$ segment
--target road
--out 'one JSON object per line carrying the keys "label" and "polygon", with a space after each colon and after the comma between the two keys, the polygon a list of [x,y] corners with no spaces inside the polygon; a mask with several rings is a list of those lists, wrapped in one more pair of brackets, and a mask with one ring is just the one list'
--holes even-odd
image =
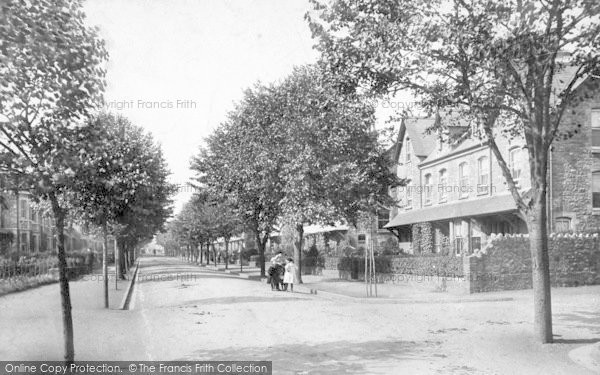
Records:
{"label": "road", "polygon": [[[77,360],[273,360],[275,373],[288,374],[303,373],[336,374],[340,373],[465,374],[589,374],[568,358],[569,350],[600,339],[600,288],[574,288],[557,290],[553,300],[555,331],[560,343],[549,345],[537,345],[531,340],[533,305],[523,292],[514,293],[515,301],[456,303],[383,303],[369,304],[329,299],[320,295],[271,291],[266,284],[186,264],[175,258],[141,258],[140,275],[129,311],[103,310],[89,288],[101,288],[87,281],[72,282]],[[58,285],[50,285],[0,298],[0,359],[60,359],[62,355]]]}

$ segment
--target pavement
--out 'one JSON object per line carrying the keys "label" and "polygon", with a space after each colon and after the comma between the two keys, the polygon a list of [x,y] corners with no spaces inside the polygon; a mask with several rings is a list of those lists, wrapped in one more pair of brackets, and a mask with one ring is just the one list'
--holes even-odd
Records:
{"label": "pavement", "polygon": [[[324,298],[373,304],[382,303],[447,303],[493,301],[505,301],[514,299],[514,291],[505,292],[467,294],[441,291],[430,283],[426,283],[415,279],[399,279],[394,282],[382,283],[375,285],[366,285],[364,281],[348,281],[335,276],[336,272],[327,272],[323,275],[302,275],[303,283],[298,285],[294,285],[295,290],[308,293],[316,293]],[[266,282],[266,279],[260,277],[260,269],[256,267],[244,267],[243,273],[234,265],[225,270],[223,265],[203,266],[208,269],[220,271],[248,279]]]}
{"label": "pavement", "polygon": [[[8,294],[0,297],[0,360],[63,360],[62,321],[59,283],[53,283],[27,290]],[[115,352],[122,350],[110,344],[111,339],[115,342],[129,330],[127,322],[122,320],[121,305],[130,280],[119,280],[115,286],[114,267],[109,267],[109,309],[104,309],[104,291],[101,270],[97,269],[92,273],[70,282],[70,291],[74,328],[75,353],[78,359],[91,358],[110,359]],[[105,337],[111,338],[107,341],[97,339]],[[99,352],[104,354],[98,357]]]}
{"label": "pavement", "polygon": [[[533,340],[531,291],[503,292],[504,299],[472,301],[468,303],[448,300],[417,303],[400,303],[391,299],[376,303],[362,303],[359,298],[333,299],[318,291],[317,295],[299,289],[297,293],[271,291],[268,285],[232,274],[188,264],[176,258],[141,258],[138,278],[131,297],[130,310],[102,309],[101,284],[82,280],[71,283],[75,329],[76,360],[272,360],[275,374],[401,373],[408,374],[589,374],[598,373],[571,357],[569,352],[593,345],[600,341],[600,287],[560,288],[553,290],[553,313],[556,344],[538,345]],[[62,359],[62,334],[58,285],[49,285],[28,291],[0,297],[0,360],[31,360]],[[119,296],[114,292],[110,306],[118,306]]]}

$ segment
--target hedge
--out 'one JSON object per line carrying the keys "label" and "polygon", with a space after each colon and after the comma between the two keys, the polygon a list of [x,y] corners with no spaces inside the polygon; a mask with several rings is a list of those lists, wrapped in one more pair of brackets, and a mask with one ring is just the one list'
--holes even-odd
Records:
{"label": "hedge", "polygon": [[[463,277],[463,262],[462,257],[448,256],[419,256],[381,256],[375,257],[375,267],[377,273],[400,274],[410,274],[424,276],[442,276]],[[364,275],[364,258],[360,257],[343,257],[339,258],[337,268],[342,271],[357,272]]]}

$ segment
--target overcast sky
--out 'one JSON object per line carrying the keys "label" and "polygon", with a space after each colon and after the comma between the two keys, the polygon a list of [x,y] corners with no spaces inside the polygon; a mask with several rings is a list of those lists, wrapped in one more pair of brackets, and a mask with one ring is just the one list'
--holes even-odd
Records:
{"label": "overcast sky", "polygon": [[[242,91],[257,81],[270,82],[284,77],[294,66],[316,61],[317,53],[313,49],[309,30],[303,16],[310,7],[306,0],[233,0],[86,0],[85,7],[89,24],[100,27],[101,37],[105,39],[110,56],[107,78],[108,84],[105,97],[110,110],[122,113],[136,124],[147,128],[161,144],[172,173],[172,183],[185,184],[191,175],[189,168],[190,159],[197,151],[204,137],[222,121],[234,102],[240,99]],[[182,192],[177,196],[176,209],[191,196],[191,192]]]}

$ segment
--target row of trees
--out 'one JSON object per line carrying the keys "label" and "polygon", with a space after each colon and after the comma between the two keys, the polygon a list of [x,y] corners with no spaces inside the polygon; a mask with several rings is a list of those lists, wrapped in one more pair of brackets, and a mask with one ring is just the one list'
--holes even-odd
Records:
{"label": "row of trees", "polygon": [[78,220],[100,231],[105,237],[104,270],[106,277],[106,238],[109,233],[117,237],[121,254],[122,270],[133,260],[133,249],[149,239],[159,230],[170,213],[170,196],[175,189],[166,182],[168,171],[160,150],[151,137],[122,117],[98,113],[104,88],[104,65],[109,57],[95,29],[85,26],[85,17],[80,0],[59,0],[52,2],[26,2],[7,0],[0,5],[0,139],[0,172],[7,178],[18,182],[21,189],[28,190],[39,202],[47,202],[54,216],[58,241],[58,262],[64,335],[65,361],[74,362],[73,329],[65,249],[65,223],[69,220]]}
{"label": "row of trees", "polygon": [[[206,143],[192,162],[192,168],[196,173],[196,185],[216,202],[226,202],[227,212],[224,219],[235,218],[235,224],[227,230],[242,228],[254,234],[260,257],[261,275],[265,275],[264,259],[265,247],[271,233],[285,224],[295,232],[294,256],[300,283],[301,277],[303,226],[309,224],[333,224],[337,222],[347,222],[355,225],[362,214],[372,209],[377,201],[384,203],[388,202],[387,188],[397,183],[374,128],[374,108],[359,95],[343,93],[336,89],[329,75],[317,65],[296,67],[289,76],[276,84],[257,84],[244,92],[243,98],[228,115],[227,119],[206,139]],[[191,201],[174,225],[182,238],[195,238],[207,241],[219,236],[228,238],[217,230],[212,238],[208,235],[210,224],[186,219],[186,211],[199,210],[210,217],[210,208],[202,198]]]}
{"label": "row of trees", "polygon": [[[194,195],[190,201],[186,203],[179,214],[168,224],[166,233],[160,234],[156,241],[167,249],[176,249],[178,255],[183,255],[189,262],[202,263],[204,257],[207,264],[210,263],[211,244],[221,237],[225,244],[225,263],[227,269],[229,262],[229,244],[231,237],[243,230],[241,222],[238,218],[231,203],[226,200],[220,200],[214,196],[210,195],[207,190]],[[213,247],[213,259],[216,266],[217,258],[217,250]],[[183,249],[183,253],[178,252]]]}

